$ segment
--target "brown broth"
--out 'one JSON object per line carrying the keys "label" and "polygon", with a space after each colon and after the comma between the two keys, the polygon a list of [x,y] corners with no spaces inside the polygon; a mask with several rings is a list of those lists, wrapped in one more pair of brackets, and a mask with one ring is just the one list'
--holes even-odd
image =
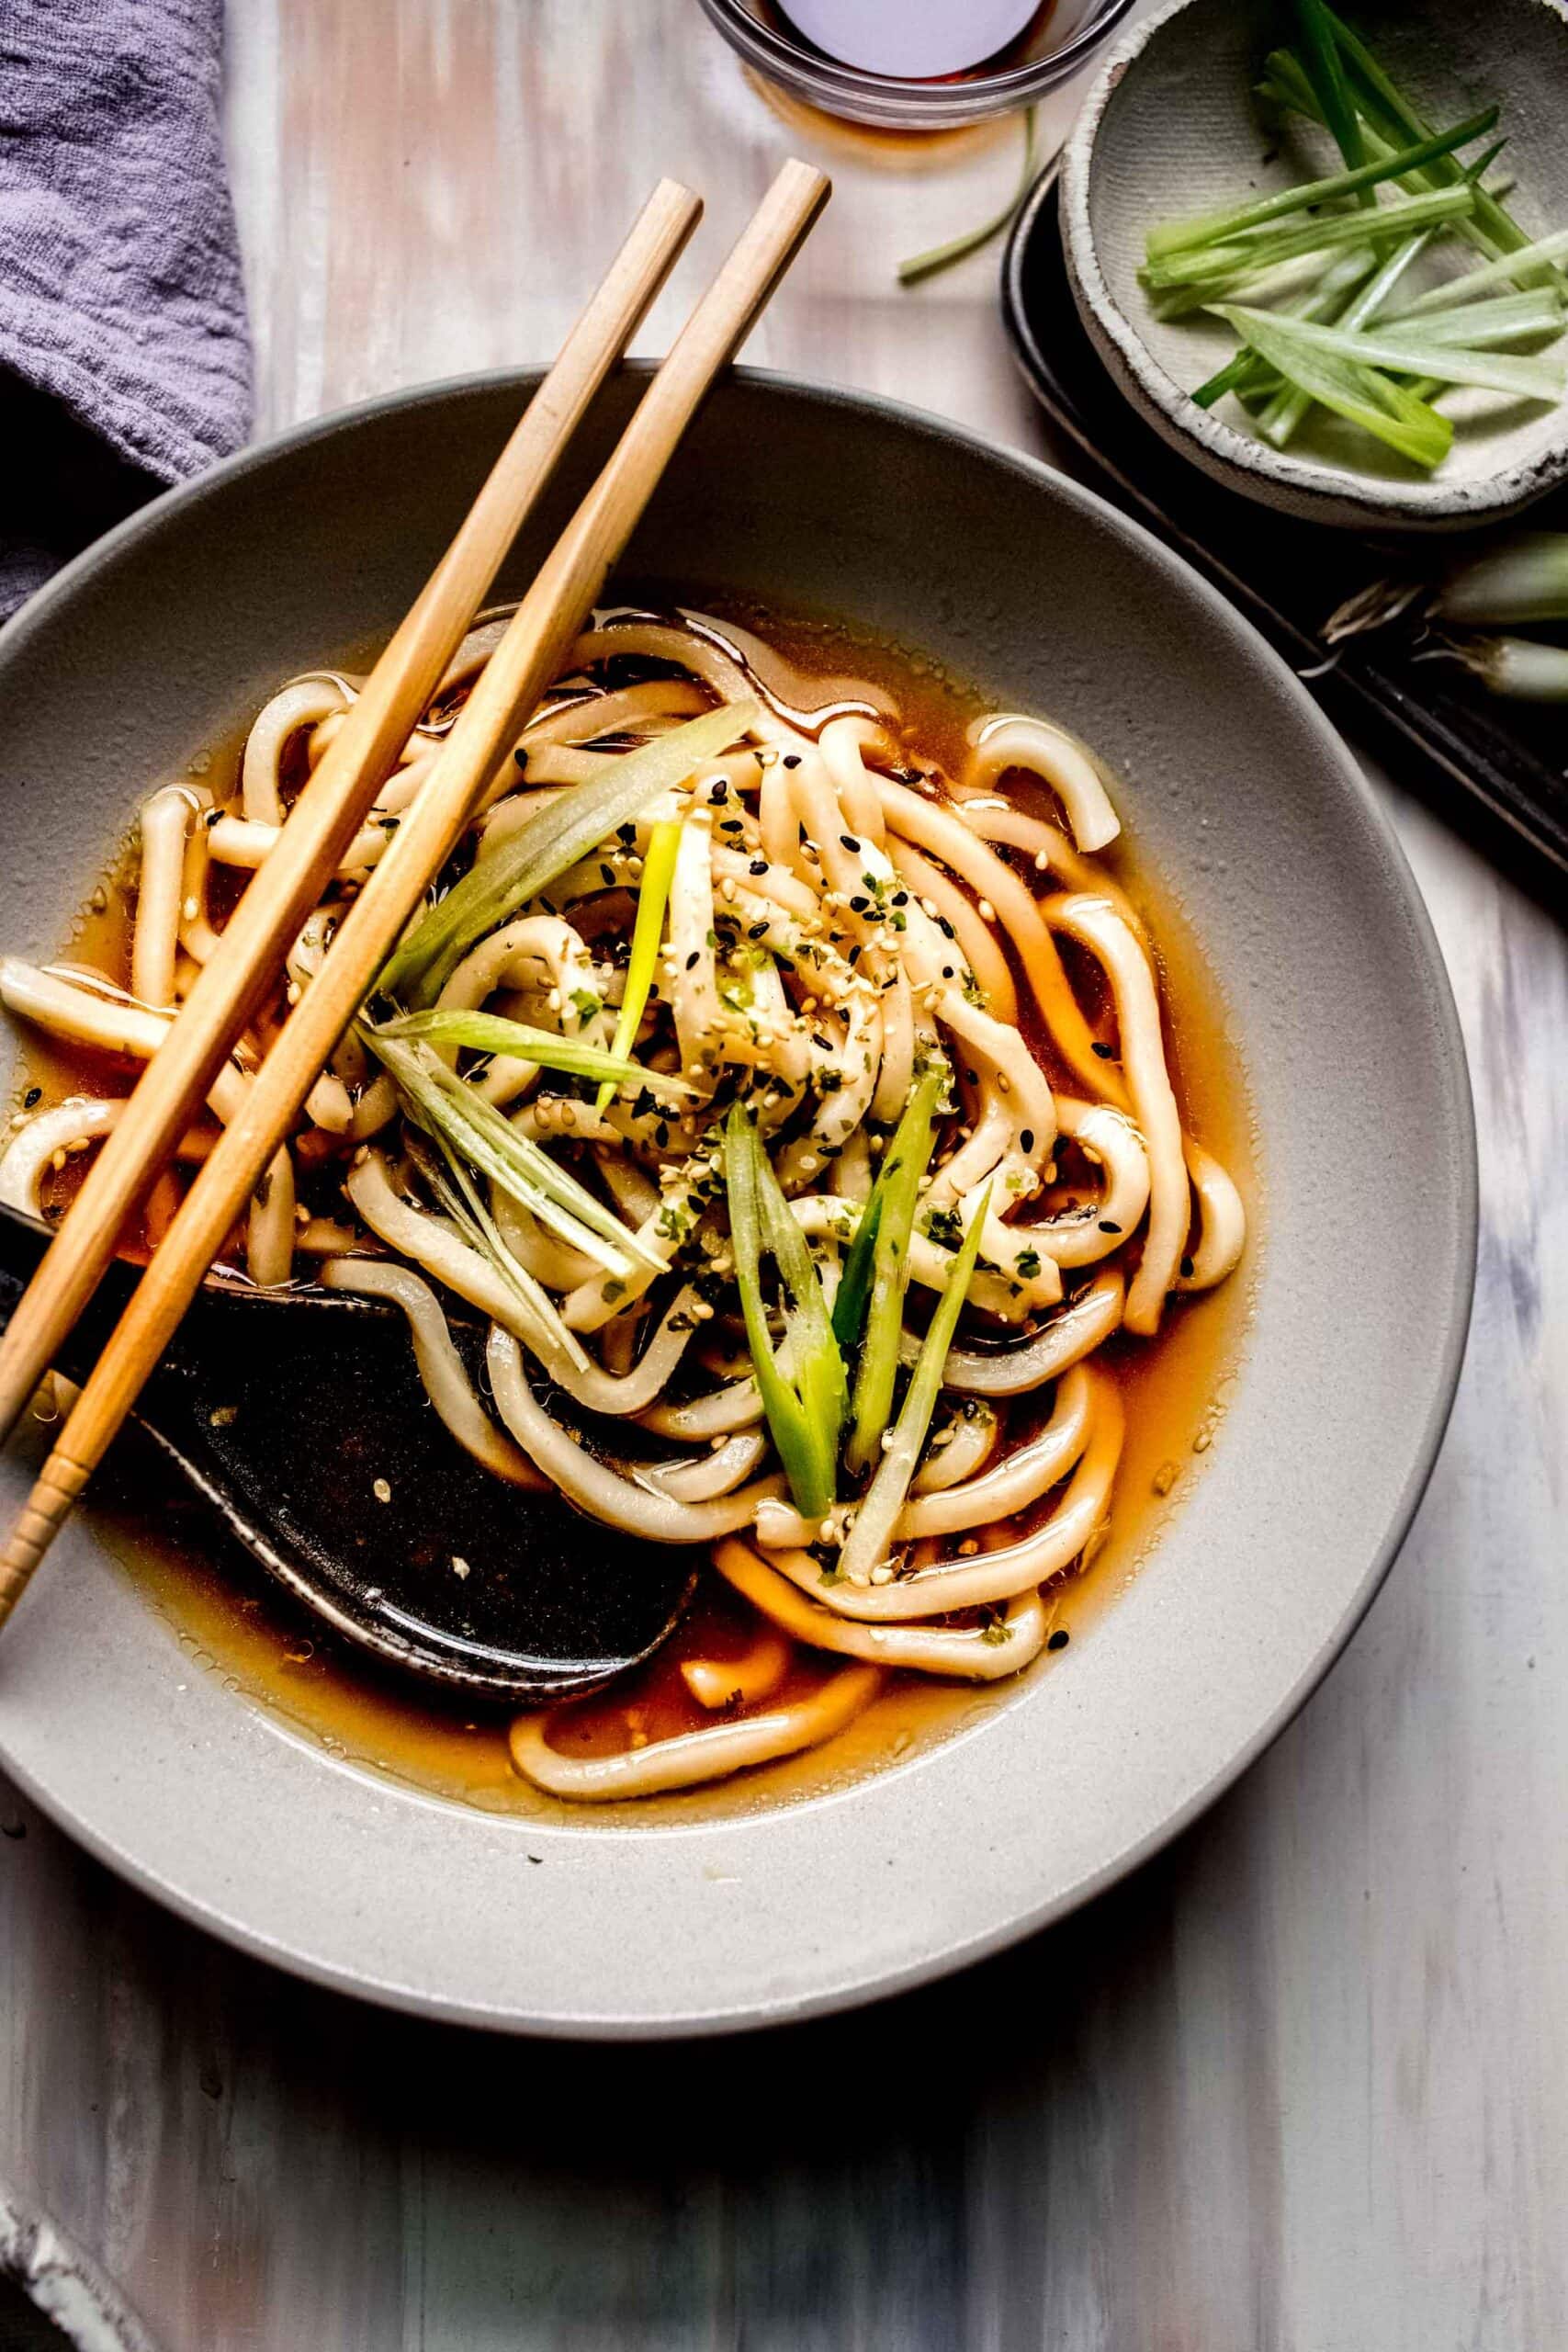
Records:
{"label": "brown broth", "polygon": [[[456,1701],[407,1683],[333,1637],[226,1538],[142,1440],[129,1436],[95,1487],[94,1519],[110,1551],[141,1589],[194,1668],[215,1673],[292,1732],[357,1765],[448,1799],[543,1821],[680,1822],[756,1810],[823,1793],[919,1751],[1040,1689],[1061,1653],[1046,1653],[1018,1679],[979,1687],[895,1673],[870,1709],[826,1747],[694,1792],[587,1808],[557,1801],[519,1780],[510,1765],[505,1735],[513,1713]],[[1052,1586],[1053,1626],[1077,1640],[1138,1571],[1216,1440],[1243,1350],[1260,1234],[1250,1111],[1238,1056],[1195,938],[1178,909],[1142,869],[1125,835],[1100,860],[1145,915],[1157,945],[1172,1076],[1187,1125],[1231,1170],[1248,1210],[1250,1243],[1241,1270],[1214,1292],[1172,1300],[1160,1338],[1151,1344],[1119,1334],[1095,1358],[1119,1383],[1127,1412],[1127,1441],[1116,1478],[1111,1530],[1089,1566]],[[679,1671],[685,1659],[737,1657],[756,1635],[757,1617],[711,1574],[687,1620],[649,1667],[558,1718],[551,1739],[580,1756],[695,1728],[719,1720],[691,1699]],[[952,772],[980,699],[925,656],[818,621],[791,621],[716,602],[802,670],[849,673],[884,689],[901,707],[908,741]],[[66,953],[123,978],[130,959],[124,894],[114,876],[84,910]],[[78,1055],[28,1035],[23,1083],[52,1101],[110,1082],[104,1056]],[[201,763],[220,798],[238,766],[240,732]],[[776,1700],[814,1688],[822,1674],[810,1654],[798,1653]]]}

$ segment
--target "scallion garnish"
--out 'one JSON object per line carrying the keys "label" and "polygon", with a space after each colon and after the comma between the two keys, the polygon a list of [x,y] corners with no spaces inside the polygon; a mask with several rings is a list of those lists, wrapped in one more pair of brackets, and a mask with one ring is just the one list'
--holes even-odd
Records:
{"label": "scallion garnish", "polygon": [[522,1058],[562,1074],[604,1081],[607,1101],[621,1085],[649,1086],[659,1096],[689,1096],[693,1091],[682,1082],[649,1070],[618,1050],[607,1052],[585,1042],[488,1012],[436,1008],[426,1012],[393,1016],[376,1025],[378,1036],[457,1047]]}
{"label": "scallion garnish", "polygon": [[[845,1371],[823,1291],[807,1240],[788,1208],[749,1111],[739,1102],[733,1105],[725,1129],[725,1168],[735,1272],[759,1395],[797,1509],[813,1522],[824,1520],[835,1502],[837,1453],[847,1402]],[[785,1332],[784,1347],[774,1351],[760,1283],[763,1256],[772,1256],[779,1275]]]}
{"label": "scallion garnish", "polygon": [[683,783],[704,761],[727,750],[757,714],[754,703],[732,703],[692,719],[617,759],[603,776],[573,786],[519,829],[495,854],[483,859],[434,906],[392,955],[378,981],[378,993],[423,1007],[433,1003],[454,968],[470,948],[661,794]]}
{"label": "scallion garnish", "polygon": [[848,1258],[840,1291],[851,1294],[841,1317],[835,1301],[835,1328],[846,1346],[861,1337],[860,1326],[849,1329],[851,1317],[863,1312],[863,1334],[854,1384],[845,1458],[848,1468],[863,1472],[875,1460],[893,1405],[904,1301],[908,1283],[909,1252],[920,1188],[933,1148],[937,1111],[950,1074],[944,1061],[934,1061],[922,1075],[888,1146],[869,1202]]}
{"label": "scallion garnish", "polygon": [[389,1071],[416,1123],[445,1141],[465,1163],[482,1173],[551,1230],[618,1279],[629,1275],[637,1265],[661,1271],[663,1262],[612,1211],[464,1080],[457,1077],[426,1047],[390,1035],[363,1023],[358,1033]]}
{"label": "scallion garnish", "polygon": [[[637,905],[622,1001],[614,1041],[614,1053],[625,1057],[634,1045],[652,986],[681,834],[680,824],[668,820],[656,823],[650,830],[640,882]],[[607,1078],[598,1096],[598,1108],[604,1110],[613,1095],[615,1082]]]}
{"label": "scallion garnish", "polygon": [[965,1232],[951,1276],[938,1301],[914,1368],[903,1406],[869,1489],[858,1509],[838,1564],[840,1574],[852,1582],[866,1582],[888,1555],[897,1520],[920,1457],[941,1387],[949,1348],[965,1302],[990,1202],[991,1187],[987,1185]]}
{"label": "scallion garnish", "polygon": [[1146,247],[1149,262],[1197,247],[1221,243],[1302,209],[1331,203],[1415,169],[1480,137],[1498,121],[1498,109],[1494,105],[1445,132],[1430,134],[1391,154],[1319,180],[1301,184],[1226,213],[1212,214],[1155,229],[1148,233]]}

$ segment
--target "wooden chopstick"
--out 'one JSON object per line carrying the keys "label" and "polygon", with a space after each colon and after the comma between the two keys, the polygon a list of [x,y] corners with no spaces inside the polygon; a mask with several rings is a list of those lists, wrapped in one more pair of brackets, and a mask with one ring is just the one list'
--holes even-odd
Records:
{"label": "wooden chopstick", "polygon": [[660,181],[510,438],[451,545],[388,645],[238,907],[90,1170],[0,1341],[0,1441],[13,1427],[111,1261],[124,1226],[170,1159],[277,963],[311,909],[389,774],[518,531],[554,469],[590,402],[633,334],[701,215],[701,200],[676,181]]}
{"label": "wooden chopstick", "polygon": [[668,355],[609,460],[527,591],[413,803],[336,933],[326,957],[256,1074],[243,1106],[198,1172],[72,1412],[0,1556],[0,1626],[121,1423],[327,1058],[460,835],[493,773],[588,614],[705,393],[743,339],[826,200],[829,185],[822,174],[794,161],[785,165]]}

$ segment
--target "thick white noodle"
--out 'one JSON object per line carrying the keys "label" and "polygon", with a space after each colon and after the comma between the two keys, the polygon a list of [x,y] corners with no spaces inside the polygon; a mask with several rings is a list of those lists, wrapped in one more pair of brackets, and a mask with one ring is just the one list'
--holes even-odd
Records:
{"label": "thick white noodle", "polygon": [[1089,749],[1064,729],[1039,718],[999,713],[977,722],[971,730],[972,749],[960,780],[961,793],[983,791],[1010,768],[1024,768],[1043,777],[1060,799],[1079,853],[1098,853],[1116,838],[1122,829],[1098,762]]}
{"label": "thick white noodle", "polygon": [[847,1620],[812,1600],[745,1543],[731,1537],[715,1547],[714,1563],[721,1575],[771,1621],[802,1642],[882,1666],[972,1680],[997,1680],[1017,1674],[1038,1655],[1044,1643],[1048,1618],[1037,1590],[1015,1595],[1001,1615],[987,1625],[866,1624]]}
{"label": "thick white noodle", "polygon": [[1045,919],[1094,953],[1105,972],[1115,1001],[1122,1068],[1133,1112],[1148,1154],[1150,1192],[1147,1230],[1141,1261],[1129,1286],[1123,1319],[1128,1329],[1147,1337],[1157,1330],[1166,1297],[1177,1279],[1190,1221],[1190,1205],[1180,1120],[1165,1058],[1159,1002],[1152,970],[1139,944],[1114,908],[1104,898],[1074,892],[1045,901]]}
{"label": "thick white noodle", "polygon": [[568,1758],[547,1742],[546,1716],[525,1715],[513,1725],[510,1744],[513,1761],[524,1778],[552,1793],[580,1801],[615,1801],[694,1786],[826,1743],[847,1726],[876,1696],[883,1679],[875,1667],[850,1666],[840,1670],[806,1698],[759,1714],[743,1716],[638,1748],[604,1756]]}

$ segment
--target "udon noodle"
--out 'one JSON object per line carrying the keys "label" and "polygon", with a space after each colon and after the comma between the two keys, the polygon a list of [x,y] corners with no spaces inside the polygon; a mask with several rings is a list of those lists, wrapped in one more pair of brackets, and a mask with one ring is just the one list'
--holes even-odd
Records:
{"label": "udon noodle", "polygon": [[[596,616],[494,780],[459,853],[316,1084],[229,1248],[229,1271],[259,1285],[314,1282],[374,1296],[400,1310],[434,1410],[479,1465],[651,1543],[702,1546],[755,1627],[743,1656],[682,1666],[702,1727],[604,1753],[569,1753],[560,1710],[514,1725],[516,1770],[560,1797],[620,1799],[693,1784],[830,1740],[897,1670],[985,1683],[1018,1674],[1047,1640],[1046,1592],[1093,1554],[1113,1508],[1124,1405],[1095,1357],[1118,1330],[1154,1341],[1173,1295],[1219,1284],[1241,1257],[1246,1222],[1235,1183],[1187,1126],[1168,1065],[1157,967],[1145,923],[1100,859],[1120,831],[1105,770],[1085,745],[1043,719],[1004,712],[976,722],[947,773],[885,689],[807,676],[750,632],[691,613],[619,610]],[[112,1069],[150,1057],[357,691],[353,676],[330,669],[286,684],[253,723],[231,796],[193,778],[155,790],[141,810],[128,970],[0,961],[0,996],[16,1017]],[[472,632],[209,1101],[225,1122],[328,949],[334,926],[423,784],[500,630],[492,617]],[[0,1168],[0,1198],[36,1215],[59,1208],[50,1186],[113,1126],[119,1104],[109,1085],[16,1120]],[[455,1310],[489,1321],[485,1394],[473,1383],[448,1326]],[[172,1171],[147,1206],[152,1240],[179,1196]],[[187,1163],[209,1147],[204,1124],[181,1147]]]}

